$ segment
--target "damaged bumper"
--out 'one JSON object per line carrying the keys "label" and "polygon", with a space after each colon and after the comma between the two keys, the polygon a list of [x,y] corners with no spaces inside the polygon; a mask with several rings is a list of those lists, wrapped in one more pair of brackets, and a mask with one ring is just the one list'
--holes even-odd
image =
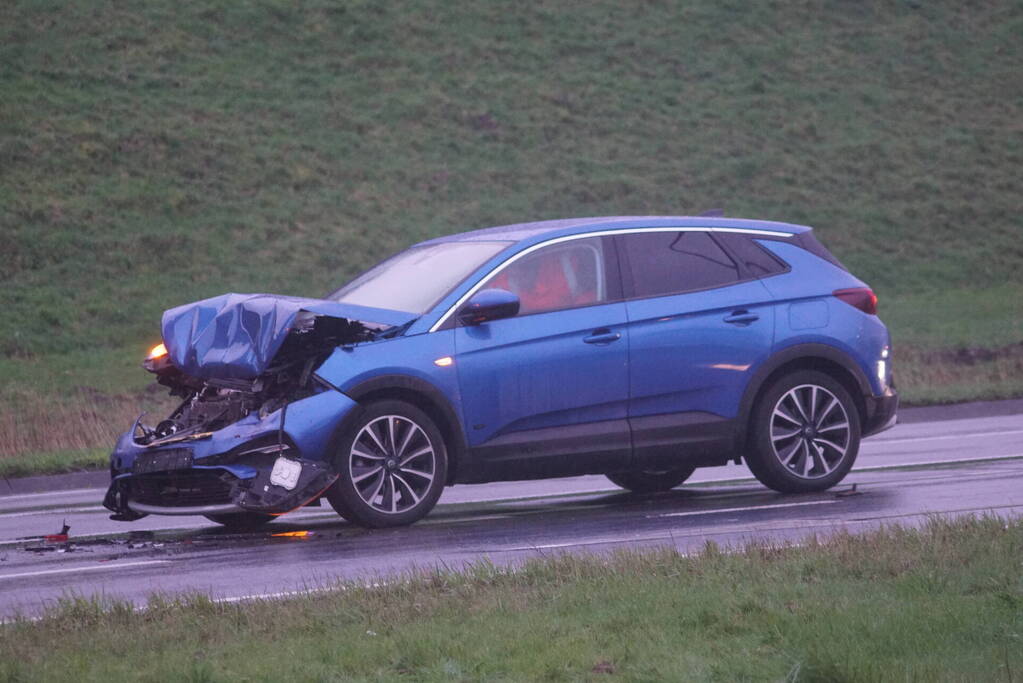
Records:
{"label": "damaged bumper", "polygon": [[342,421],[357,405],[352,399],[332,389],[327,389],[263,416],[256,411],[219,430],[160,439],[146,443],[139,443],[137,426],[121,436],[111,456],[112,481],[102,504],[114,513],[111,518],[126,521],[138,519],[148,514],[201,515],[253,512],[282,515],[317,498],[338,478],[328,454],[329,441]]}

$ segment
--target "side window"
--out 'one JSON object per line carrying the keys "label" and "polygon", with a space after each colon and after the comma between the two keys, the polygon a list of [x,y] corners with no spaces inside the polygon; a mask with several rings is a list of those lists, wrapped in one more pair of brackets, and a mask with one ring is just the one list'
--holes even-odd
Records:
{"label": "side window", "polygon": [[715,234],[715,238],[719,240],[742,262],[749,273],[756,277],[764,277],[784,272],[788,269],[788,265],[782,262],[757,243],[750,235],[734,233],[719,232]]}
{"label": "side window", "polygon": [[608,289],[604,274],[604,248],[600,238],[586,238],[562,243],[546,247],[519,259],[490,278],[481,288],[501,288],[515,293],[520,299],[520,315],[595,304],[609,300]]}
{"label": "side window", "polygon": [[631,295],[637,297],[650,297],[727,285],[740,279],[738,266],[713,240],[707,232],[649,232],[623,235],[620,239],[629,264],[631,287]]}

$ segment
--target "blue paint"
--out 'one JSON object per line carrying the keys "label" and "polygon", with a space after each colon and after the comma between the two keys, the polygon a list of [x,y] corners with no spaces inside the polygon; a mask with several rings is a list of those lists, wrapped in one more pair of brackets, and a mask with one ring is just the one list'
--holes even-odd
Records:
{"label": "blue paint", "polygon": [[240,294],[230,293],[170,309],[164,313],[162,323],[163,339],[172,363],[185,374],[199,378],[254,379],[264,372],[284,342],[297,315],[303,311],[339,318],[390,325],[400,325],[411,321],[415,316],[405,313],[319,300],[261,294]]}

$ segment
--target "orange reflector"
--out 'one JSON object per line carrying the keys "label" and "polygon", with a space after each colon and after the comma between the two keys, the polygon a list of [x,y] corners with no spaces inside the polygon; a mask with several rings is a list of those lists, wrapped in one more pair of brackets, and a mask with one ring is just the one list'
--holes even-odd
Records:
{"label": "orange reflector", "polygon": [[434,364],[440,367],[447,367],[453,365],[453,358],[449,356],[445,356],[437,359],[434,362]]}
{"label": "orange reflector", "polygon": [[167,350],[164,344],[161,343],[156,346],[152,348],[148,355],[148,359],[153,359],[161,357],[167,355]]}
{"label": "orange reflector", "polygon": [[303,538],[312,535],[313,532],[306,530],[300,531],[293,531],[283,532],[271,534],[272,537],[296,537]]}

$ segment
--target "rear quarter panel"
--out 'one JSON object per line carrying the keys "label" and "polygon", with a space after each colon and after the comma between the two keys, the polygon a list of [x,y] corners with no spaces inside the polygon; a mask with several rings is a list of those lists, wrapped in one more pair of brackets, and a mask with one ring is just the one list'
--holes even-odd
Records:
{"label": "rear quarter panel", "polygon": [[808,343],[826,344],[837,348],[853,359],[869,381],[874,395],[880,395],[884,392],[874,366],[885,346],[890,345],[890,337],[886,327],[876,315],[867,314],[833,296],[834,290],[868,286],[850,273],[794,245],[771,240],[757,241],[791,265],[790,272],[761,280],[777,301],[775,345],[772,351],[777,352],[794,345]]}

